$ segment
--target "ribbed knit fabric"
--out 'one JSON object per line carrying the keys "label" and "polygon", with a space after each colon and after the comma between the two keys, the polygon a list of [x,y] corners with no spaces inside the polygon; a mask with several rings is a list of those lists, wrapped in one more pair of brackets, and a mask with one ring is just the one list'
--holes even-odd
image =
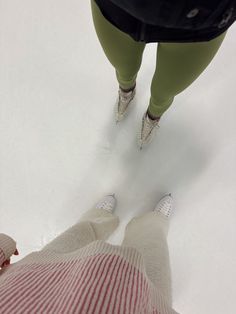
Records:
{"label": "ribbed knit fabric", "polygon": [[4,264],[3,263],[6,259],[4,252],[2,248],[0,248],[0,265]]}
{"label": "ribbed knit fabric", "polygon": [[137,314],[145,313],[166,314],[175,313],[168,305],[165,300],[149,280],[146,275],[141,254],[132,248],[124,248],[110,245],[101,241],[96,241],[82,249],[64,256],[50,251],[45,251],[31,254],[20,262],[6,268],[0,275],[0,313],[8,314],[33,313],[94,313],[98,314],[103,313]]}
{"label": "ribbed knit fabric", "polygon": [[141,253],[144,263],[147,276],[162,295],[169,304],[172,304],[171,273],[169,261],[169,255],[167,241],[167,236],[169,225],[169,221],[162,213],[153,211],[132,219],[126,227],[125,235],[122,246],[134,247]]}
{"label": "ribbed knit fabric", "polygon": [[15,252],[16,248],[16,242],[10,237],[4,234],[0,233],[0,264],[1,266],[3,262],[11,257],[11,255]]}
{"label": "ribbed knit fabric", "polygon": [[[147,257],[153,259],[149,249],[156,252],[156,247],[145,242],[143,250],[141,245],[142,237],[136,237],[140,247],[135,248],[137,242],[133,239],[132,247],[128,245],[136,235],[135,226],[141,226],[143,221],[143,228],[148,221],[160,221],[160,225],[150,224],[149,230],[155,226],[157,230],[164,224],[158,216],[153,213],[145,215],[136,220],[132,220],[127,227],[124,246],[115,246],[102,241],[101,238],[107,237],[118,225],[117,217],[108,212],[96,209],[89,211],[81,222],[69,229],[50,243],[41,251],[32,253],[15,264],[3,268],[0,272],[0,314],[61,314],[73,313],[90,314],[172,314],[177,313],[172,309],[169,301],[162,292],[162,286],[158,287],[158,282],[161,286],[163,279],[154,284],[152,279],[155,261],[146,268],[145,249],[149,250]],[[8,242],[10,246],[6,247],[6,235],[1,235],[0,242],[5,245],[0,250],[0,256],[2,263],[6,257],[5,250],[13,254],[15,248],[12,241]],[[161,266],[157,263],[157,269]],[[159,245],[160,254],[162,250]],[[154,231],[153,238],[156,236]]]}

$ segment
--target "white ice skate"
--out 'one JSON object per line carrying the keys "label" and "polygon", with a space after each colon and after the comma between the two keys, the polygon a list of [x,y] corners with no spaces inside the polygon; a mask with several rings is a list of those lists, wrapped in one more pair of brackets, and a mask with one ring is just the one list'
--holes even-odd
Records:
{"label": "white ice skate", "polygon": [[96,208],[101,209],[107,210],[107,211],[112,213],[115,209],[116,205],[117,202],[114,194],[112,195],[108,195],[106,196],[102,199],[96,204]]}
{"label": "white ice skate", "polygon": [[154,210],[161,213],[168,218],[171,216],[173,208],[173,199],[171,195],[172,194],[168,194],[161,198],[161,199],[158,203]]}
{"label": "white ice skate", "polygon": [[116,115],[116,121],[117,123],[121,121],[124,118],[128,111],[128,107],[129,108],[134,97],[136,92],[136,88],[134,86],[134,89],[128,92],[123,91],[120,87],[119,89],[118,94],[117,110]]}
{"label": "white ice skate", "polygon": [[141,131],[139,137],[139,146],[141,150],[145,144],[146,145],[149,144],[152,140],[156,132],[157,128],[159,128],[159,127],[158,123],[160,119],[153,120],[149,118],[147,112],[143,115]]}

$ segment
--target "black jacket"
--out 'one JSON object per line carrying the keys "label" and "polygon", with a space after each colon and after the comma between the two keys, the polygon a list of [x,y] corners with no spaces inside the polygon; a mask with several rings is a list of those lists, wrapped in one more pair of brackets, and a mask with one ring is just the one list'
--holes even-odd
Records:
{"label": "black jacket", "polygon": [[195,42],[208,41],[216,37],[226,31],[236,19],[236,0],[95,0],[105,18],[122,31],[128,34],[136,41],[151,42]]}

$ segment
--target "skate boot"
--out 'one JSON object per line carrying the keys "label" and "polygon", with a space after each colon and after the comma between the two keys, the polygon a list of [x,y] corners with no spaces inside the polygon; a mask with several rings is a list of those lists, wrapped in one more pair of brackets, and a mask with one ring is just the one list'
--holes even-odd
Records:
{"label": "skate boot", "polygon": [[119,88],[118,94],[119,94],[117,107],[116,118],[116,123],[120,122],[125,116],[135,95],[136,91],[136,87],[134,86],[135,87],[131,90],[127,92]]}
{"label": "skate boot", "polygon": [[162,213],[166,218],[169,218],[171,216],[173,208],[173,199],[171,195],[172,194],[168,194],[161,198],[161,199],[158,203],[154,210],[154,211]]}
{"label": "skate boot", "polygon": [[103,209],[111,213],[113,212],[116,206],[116,202],[117,202],[114,194],[110,195],[108,195],[106,196],[97,203],[96,206],[97,209]]}
{"label": "skate boot", "polygon": [[145,144],[146,145],[149,144],[152,140],[156,132],[157,128],[159,128],[158,121],[159,123],[160,118],[153,120],[148,116],[147,112],[146,112],[143,117],[142,121],[142,125],[140,134],[139,139],[139,146],[141,150]]}

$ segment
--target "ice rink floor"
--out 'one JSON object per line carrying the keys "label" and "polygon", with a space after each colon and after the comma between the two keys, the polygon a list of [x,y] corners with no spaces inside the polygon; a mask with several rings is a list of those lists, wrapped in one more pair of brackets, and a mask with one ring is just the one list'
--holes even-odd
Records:
{"label": "ice rink floor", "polygon": [[140,152],[136,144],[136,135],[140,128],[141,118],[148,104],[150,82],[154,71],[156,44],[151,44],[147,46],[138,80],[136,105],[125,121],[116,125],[114,119],[114,105],[117,95],[117,85],[113,69],[105,57],[96,37],[91,18],[89,1],[62,0],[54,1],[11,0],[2,2],[0,13],[0,230],[16,239],[22,257],[34,250],[38,250],[50,240],[77,221],[81,215],[105,194],[115,192],[118,199],[117,213],[121,219],[120,227],[111,239],[111,243],[119,244],[122,239],[125,225],[132,216],[152,209],[161,196],[167,192],[172,192],[175,200],[175,208],[169,235],[169,245],[172,269],[174,307],[179,313],[194,314],[234,314],[236,306],[236,103],[235,97],[236,79],[236,23],[230,30],[219,52],[209,67],[193,85],[177,97],[173,105],[162,119],[156,141],[149,147]]}

